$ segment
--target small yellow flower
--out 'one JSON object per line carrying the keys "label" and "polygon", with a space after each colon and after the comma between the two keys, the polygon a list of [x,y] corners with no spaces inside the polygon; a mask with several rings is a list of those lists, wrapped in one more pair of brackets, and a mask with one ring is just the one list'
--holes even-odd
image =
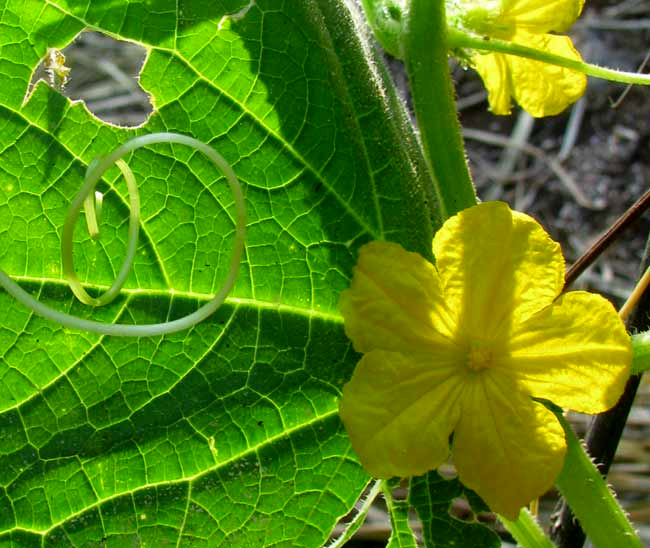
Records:
{"label": "small yellow flower", "polygon": [[[506,54],[474,52],[470,57],[470,63],[478,71],[488,91],[490,108],[496,114],[510,114],[512,98],[534,117],[539,117],[558,114],[584,94],[587,80],[585,74],[542,62]],[[475,2],[465,0],[455,4],[457,10],[463,11],[458,18],[466,29],[488,38],[497,38],[578,61],[583,60],[574,47],[569,37],[557,35],[549,32],[564,32],[572,25],[581,12],[584,0],[552,0],[544,2],[537,0],[502,0],[498,2]]]}
{"label": "small yellow flower", "polygon": [[362,463],[371,475],[381,478],[417,476],[440,466],[448,458],[451,433],[453,459],[461,482],[476,491],[493,510],[513,520],[521,507],[551,488],[561,469],[566,448],[563,431],[555,416],[533,397],[550,400],[561,406],[587,413],[599,413],[615,405],[629,376],[632,354],[629,336],[611,304],[600,296],[578,291],[562,295],[564,264],[560,248],[531,217],[511,210],[502,202],[488,202],[465,210],[448,220],[432,240],[436,265],[390,242],[371,242],[361,248],[350,289],[343,292],[340,301],[346,332],[357,351],[364,354],[344,389],[339,412]]}

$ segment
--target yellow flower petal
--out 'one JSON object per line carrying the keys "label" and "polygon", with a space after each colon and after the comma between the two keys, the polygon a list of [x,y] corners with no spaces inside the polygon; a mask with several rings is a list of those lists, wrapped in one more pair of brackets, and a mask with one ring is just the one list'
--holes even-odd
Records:
{"label": "yellow flower petal", "polygon": [[477,53],[471,57],[471,64],[479,74],[488,92],[488,98],[490,109],[494,114],[501,115],[506,115],[511,113],[512,87],[509,71],[509,68],[506,61],[506,56],[498,53],[489,53],[485,54]]}
{"label": "yellow flower petal", "polygon": [[426,351],[432,345],[450,344],[453,325],[441,294],[439,279],[434,267],[419,254],[405,251],[399,244],[387,242],[371,242],[361,247],[350,289],[341,293],[339,307],[344,318],[346,335],[352,340],[357,351],[366,352],[377,348],[387,350]]}
{"label": "yellow flower petal", "polygon": [[522,324],[514,326],[509,345],[509,356],[495,364],[495,368],[512,376],[523,389],[535,397],[548,399],[561,406],[585,413],[600,413],[614,406],[621,396],[630,373],[632,354],[630,339],[622,322],[609,302],[597,295],[575,291],[563,295],[550,307]]}
{"label": "yellow flower petal", "polygon": [[517,391],[515,385],[504,377],[489,371],[476,376],[475,381],[467,385],[463,397],[461,419],[454,433],[453,458],[460,480],[478,493],[493,510],[511,520],[516,518],[521,507],[551,488],[562,467],[566,448],[563,430],[554,415],[542,405]]}
{"label": "yellow flower petal", "polygon": [[550,31],[563,32],[571,27],[582,11],[584,0],[549,0],[545,1],[535,0],[504,0],[503,9],[499,22],[503,22],[513,27],[538,33],[546,33]]}
{"label": "yellow flower petal", "polygon": [[621,393],[629,373],[631,358],[630,342],[623,325],[610,304],[598,296],[577,292],[558,297],[563,284],[564,263],[559,247],[530,216],[511,211],[505,203],[490,202],[464,210],[446,222],[433,241],[436,266],[394,244],[376,243],[363,246],[351,287],[340,300],[347,331],[358,350],[366,352],[343,391],[339,412],[364,467],[373,475],[381,478],[417,475],[438,467],[447,457],[449,436],[453,432],[453,456],[461,481],[478,492],[494,511],[514,520],[521,507],[551,487],[561,469],[566,449],[563,430],[553,414],[533,398],[544,398],[579,411],[600,412],[612,406]]}
{"label": "yellow flower petal", "polygon": [[560,248],[534,219],[524,214],[512,211],[504,202],[487,202],[463,211],[446,221],[433,239],[433,250],[448,309],[458,311],[458,340],[493,341],[507,336],[513,320],[519,323],[550,304],[563,288],[564,262]]}
{"label": "yellow flower petal", "polygon": [[364,355],[356,368],[351,381],[344,386],[340,407],[340,415],[349,434],[352,444],[365,469],[374,477],[387,478],[395,476],[406,477],[422,474],[437,467],[445,461],[449,453],[449,436],[458,422],[459,412],[458,398],[462,390],[462,378],[455,367],[459,357],[452,352],[407,357],[399,353],[376,350]]}
{"label": "yellow flower petal", "polygon": [[[525,110],[534,117],[540,117],[558,114],[584,94],[586,88],[587,78],[584,74],[562,67],[511,55],[507,55],[507,62],[510,72],[512,94],[517,102]],[[574,47],[569,37],[546,34],[534,34],[519,30],[513,37],[513,42],[578,61],[582,60],[580,55]]]}

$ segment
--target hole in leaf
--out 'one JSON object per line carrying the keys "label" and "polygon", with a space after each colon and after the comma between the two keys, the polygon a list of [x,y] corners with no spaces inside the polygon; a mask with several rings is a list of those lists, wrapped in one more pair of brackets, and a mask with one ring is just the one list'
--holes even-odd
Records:
{"label": "hole in leaf", "polygon": [[[118,126],[131,127],[139,126],[145,123],[152,111],[150,97],[140,86],[138,77],[146,56],[146,48],[133,43],[117,40],[98,32],[88,31],[79,34],[73,42],[59,53],[54,50],[50,50],[35,72],[30,88],[39,80],[44,80],[71,99],[84,101],[89,111],[101,120]],[[67,80],[62,88],[61,72],[67,75]]]}

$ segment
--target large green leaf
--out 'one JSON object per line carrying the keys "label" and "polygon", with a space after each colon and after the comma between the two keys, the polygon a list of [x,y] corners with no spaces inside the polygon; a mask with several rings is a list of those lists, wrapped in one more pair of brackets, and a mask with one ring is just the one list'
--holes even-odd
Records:
{"label": "large green leaf", "polygon": [[[0,367],[0,543],[19,545],[129,546],[134,545],[317,546],[326,540],[338,517],[348,512],[366,482],[337,416],[337,399],[357,359],[344,335],[336,305],[339,291],[347,286],[357,248],[368,239],[387,238],[429,256],[433,220],[421,204],[428,199],[418,180],[427,178],[408,123],[365,36],[353,3],[331,0],[291,2],[272,0],[2,0],[0,14],[0,266],[43,302],[84,317],[122,323],[154,323],[192,311],[217,291],[228,267],[234,225],[232,199],[222,176],[200,155],[180,146],[159,145],[137,151],[127,159],[139,182],[142,200],[141,249],[122,295],[110,306],[89,310],[75,301],[62,279],[59,246],[66,209],[94,156],[107,153],[133,135],[163,130],[189,134],[212,145],[230,162],[245,188],[248,219],[247,247],[238,283],[225,304],[211,319],[188,331],[153,339],[122,339],[71,331],[39,318],[1,292]],[[140,82],[153,98],[156,110],[144,127],[133,130],[106,125],[41,82],[27,95],[31,74],[49,47],[64,47],[85,27],[142,44],[149,51]],[[89,291],[105,290],[119,269],[125,245],[128,196],[115,168],[101,183],[106,193],[101,241],[94,242],[77,226],[76,269]]]}

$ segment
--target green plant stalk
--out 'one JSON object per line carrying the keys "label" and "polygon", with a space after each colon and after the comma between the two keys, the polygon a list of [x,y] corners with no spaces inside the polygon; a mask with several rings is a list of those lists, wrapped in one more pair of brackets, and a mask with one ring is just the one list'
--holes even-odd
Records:
{"label": "green plant stalk", "polygon": [[404,37],[404,58],[408,75],[425,158],[434,177],[442,221],[461,210],[476,204],[477,198],[466,161],[465,151],[456,110],[454,91],[448,66],[447,26],[443,1],[413,0],[408,13]]}
{"label": "green plant stalk", "polygon": [[633,357],[631,374],[633,375],[640,374],[646,371],[650,370],[650,331],[644,332],[632,335],[631,339],[633,351]]}
{"label": "green plant stalk", "polygon": [[519,44],[490,37],[486,39],[463,32],[455,28],[447,28],[449,48],[454,49],[466,48],[477,50],[514,55],[574,70],[587,75],[611,81],[630,84],[650,85],[650,75],[615,70],[571,59]]}
{"label": "green plant stalk", "polygon": [[524,548],[553,548],[554,546],[550,539],[546,536],[536,520],[525,507],[520,512],[516,520],[512,521],[505,518],[499,515],[500,520],[511,535],[514,537],[518,544]]}
{"label": "green plant stalk", "polygon": [[559,408],[552,406],[553,410],[564,429],[567,443],[567,452],[562,470],[556,481],[556,485],[585,532],[596,548],[642,548],[641,542],[621,507],[608,487],[603,477],[586,452]]}

